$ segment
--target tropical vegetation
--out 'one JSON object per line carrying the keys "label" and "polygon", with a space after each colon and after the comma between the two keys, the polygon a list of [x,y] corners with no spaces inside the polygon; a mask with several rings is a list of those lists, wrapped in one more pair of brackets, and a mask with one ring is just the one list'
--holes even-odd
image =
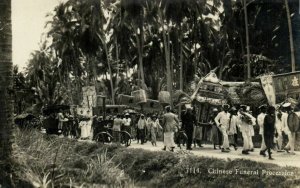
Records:
{"label": "tropical vegetation", "polygon": [[216,70],[220,79],[231,81],[242,81],[254,79],[259,75],[270,72],[280,73],[290,71],[290,67],[296,70],[295,59],[297,55],[290,55],[299,45],[292,36],[293,31],[300,26],[295,24],[299,16],[295,14],[297,10],[292,1],[288,3],[265,3],[261,0],[247,1],[242,0],[232,1],[160,0],[122,0],[106,1],[90,0],[86,1],[70,0],[57,6],[53,12],[48,15],[52,20],[47,23],[48,37],[39,50],[33,53],[26,70],[26,82],[35,92],[38,103],[44,105],[48,104],[67,103],[79,104],[82,86],[93,85],[97,88],[98,93],[107,97],[112,104],[116,103],[116,97],[120,94],[130,94],[133,90],[142,89],[146,90],[149,98],[157,99],[160,91],[166,90],[172,94],[177,90],[190,93],[198,80],[212,70]]}

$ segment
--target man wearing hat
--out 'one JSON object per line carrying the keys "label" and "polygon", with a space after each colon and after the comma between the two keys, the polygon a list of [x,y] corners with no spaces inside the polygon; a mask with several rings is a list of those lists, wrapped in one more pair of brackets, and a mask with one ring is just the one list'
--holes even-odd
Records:
{"label": "man wearing hat", "polygon": [[282,117],[283,127],[283,131],[288,137],[288,142],[284,149],[285,150],[289,153],[290,153],[289,149],[290,151],[291,149],[291,154],[294,154],[294,141],[291,130],[290,129],[288,125],[288,117],[292,112],[291,103],[287,103],[289,102],[282,104]]}
{"label": "man wearing hat", "polygon": [[156,115],[153,114],[149,120],[148,122],[150,135],[150,140],[153,146],[156,146],[156,137],[160,128],[161,130],[162,128],[159,123],[159,121],[156,116]]}
{"label": "man wearing hat", "polygon": [[215,151],[217,149],[216,146],[217,145],[219,145],[220,150],[221,149],[222,141],[222,134],[218,128],[216,122],[214,120],[217,115],[218,115],[219,111],[217,108],[213,108],[212,112],[212,116],[211,114],[210,119],[211,128],[210,135],[210,141],[213,143]]}
{"label": "man wearing hat", "polygon": [[250,143],[252,139],[251,138],[251,127],[249,126],[253,126],[254,122],[255,122],[255,118],[250,114],[246,112],[247,108],[247,106],[245,105],[241,105],[240,108],[238,116],[238,124],[240,125],[240,129],[242,133],[243,139],[243,147],[242,154],[249,154],[249,152],[252,148]]}
{"label": "man wearing hat", "polygon": [[234,107],[233,106],[230,110],[230,114],[229,127],[228,131],[229,145],[234,147],[235,150],[237,150],[237,145],[236,141],[235,136],[237,136],[237,125],[238,127],[237,120],[237,109]]}
{"label": "man wearing hat", "polygon": [[254,125],[256,124],[256,120],[252,115],[252,111],[250,110],[250,106],[248,106],[246,107],[246,111],[251,117],[251,124],[249,124],[250,134],[249,142],[250,146],[250,150],[249,151],[253,152],[254,150],[254,146],[252,138],[255,134],[254,129]]}
{"label": "man wearing hat", "polygon": [[186,149],[188,150],[192,150],[191,146],[193,141],[193,138],[194,126],[197,122],[196,123],[196,118],[194,114],[192,113],[192,109],[191,107],[187,107],[186,112],[184,114],[183,113],[181,118],[182,122],[182,128],[185,132],[187,136],[187,145]]}
{"label": "man wearing hat", "polygon": [[264,152],[263,152],[266,148],[265,142],[264,139],[264,132],[263,134],[264,126],[264,119],[266,115],[266,111],[267,107],[266,105],[262,105],[259,107],[260,113],[257,117],[257,122],[259,126],[259,133],[262,137],[262,141],[260,151],[260,155],[264,155]]}
{"label": "man wearing hat", "polygon": [[227,131],[229,127],[230,113],[228,112],[229,108],[229,105],[225,104],[224,106],[223,104],[223,111],[219,112],[217,116],[214,118],[215,122],[222,133],[223,139],[222,152],[229,152],[229,143]]}
{"label": "man wearing hat", "polygon": [[121,120],[121,116],[119,113],[113,121],[113,128],[112,126],[113,132],[113,137],[115,142],[120,143],[120,138],[121,134],[120,136],[121,127],[123,123],[122,118]]}
{"label": "man wearing hat", "polygon": [[275,124],[276,132],[275,134],[277,146],[278,148],[277,147],[277,152],[283,152],[282,148],[283,140],[283,127],[282,114],[280,106],[277,105],[276,108],[276,117]]}
{"label": "man wearing hat", "polygon": [[145,131],[147,124],[144,114],[142,114],[141,113],[140,118],[138,121],[137,132],[138,136],[137,134],[138,143],[140,139],[141,140],[141,144],[144,144],[145,142]]}
{"label": "man wearing hat", "polygon": [[124,131],[126,131],[131,134],[131,121],[132,123],[130,116],[130,114],[128,113],[126,113],[124,119],[123,117],[123,121]]}
{"label": "man wearing hat", "polygon": [[263,154],[261,155],[266,156],[265,153],[267,151],[268,151],[268,155],[270,160],[274,160],[273,159],[271,155],[272,154],[271,150],[273,147],[274,140],[275,128],[275,123],[276,119],[275,114],[275,107],[271,106],[269,106],[267,110],[267,114],[264,119],[264,129],[263,133],[264,139],[266,145],[266,149],[262,151]]}

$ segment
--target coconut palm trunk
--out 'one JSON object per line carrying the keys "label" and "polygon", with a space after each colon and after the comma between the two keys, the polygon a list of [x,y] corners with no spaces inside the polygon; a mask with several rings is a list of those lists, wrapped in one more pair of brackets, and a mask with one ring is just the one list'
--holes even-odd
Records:
{"label": "coconut palm trunk", "polygon": [[[179,72],[180,70],[179,81],[179,87],[180,91],[183,91],[183,51],[182,36],[182,32],[181,34],[182,30],[180,33],[180,39],[179,37],[180,41],[179,40],[180,48],[180,57],[179,62],[180,68]],[[180,104],[179,106],[179,110],[178,115],[179,113],[179,118],[181,118],[181,113],[182,109]]]}
{"label": "coconut palm trunk", "polygon": [[167,31],[163,31],[163,37],[165,53],[166,67],[167,73],[166,71],[167,83],[167,89],[170,94],[170,106],[173,107],[172,98],[172,82],[171,65],[171,57],[170,42],[170,38],[168,33],[165,32]]}
{"label": "coconut palm trunk", "polygon": [[118,42],[116,36],[114,40],[115,43],[116,57],[117,68],[115,69],[117,69],[115,82],[115,87],[118,87],[119,71],[120,73],[119,66],[119,55]]}
{"label": "coconut palm trunk", "polygon": [[291,58],[291,62],[292,72],[295,72],[295,52],[293,40],[292,25],[291,20],[290,11],[288,3],[288,0],[283,0],[285,1],[285,5],[287,16],[288,25],[289,37],[290,44]]}
{"label": "coconut palm trunk", "polygon": [[14,187],[11,180],[12,170],[12,162],[11,158],[12,152],[13,130],[13,110],[12,95],[10,94],[10,90],[13,86],[12,73],[13,64],[12,63],[12,36],[11,13],[11,0],[1,0],[0,3],[0,66],[0,107],[1,105],[0,112],[0,187]]}
{"label": "coconut palm trunk", "polygon": [[246,42],[247,58],[247,79],[250,79],[251,78],[251,74],[250,59],[250,53],[249,38],[248,22],[247,6],[247,1],[245,0],[243,0],[244,8],[244,14],[245,24],[246,38]]}
{"label": "coconut palm trunk", "polygon": [[[141,27],[140,31],[142,33],[136,32],[136,37],[138,53],[139,67],[139,73],[142,83],[143,86],[145,84],[145,80],[143,64],[143,42],[144,44],[143,39],[143,30]],[[143,88],[142,85],[141,87]]]}
{"label": "coconut palm trunk", "polygon": [[112,70],[110,62],[108,48],[106,42],[103,40],[102,40],[106,56],[106,59],[108,67],[108,71],[110,78],[111,94],[112,100],[112,104],[115,104],[115,95],[114,90],[113,77]]}

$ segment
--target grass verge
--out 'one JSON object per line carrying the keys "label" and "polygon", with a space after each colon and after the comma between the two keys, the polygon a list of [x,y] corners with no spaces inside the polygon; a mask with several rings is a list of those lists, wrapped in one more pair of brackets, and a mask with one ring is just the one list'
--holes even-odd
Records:
{"label": "grass verge", "polygon": [[[142,187],[297,187],[300,183],[300,169],[291,167],[281,167],[271,164],[260,163],[248,160],[241,159],[229,161],[204,157],[198,157],[186,152],[177,153],[165,152],[155,152],[138,149],[125,148],[114,144],[110,145],[105,145],[94,143],[79,142],[67,139],[44,135],[34,131],[23,132],[17,131],[17,146],[15,151],[14,158],[17,164],[15,167],[16,177],[23,182],[26,182],[33,187]],[[267,170],[275,172],[282,172],[286,171],[295,173],[291,176],[277,175],[266,175],[261,173],[262,170]],[[233,174],[216,174],[208,173],[209,169],[233,171]],[[250,171],[260,171],[255,175],[239,174],[235,173],[236,169]]]}

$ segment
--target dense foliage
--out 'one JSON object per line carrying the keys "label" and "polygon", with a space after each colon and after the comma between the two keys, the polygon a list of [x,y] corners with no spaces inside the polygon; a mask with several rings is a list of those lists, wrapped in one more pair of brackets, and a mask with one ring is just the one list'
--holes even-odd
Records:
{"label": "dense foliage", "polygon": [[[109,97],[113,104],[118,94],[128,94],[136,88],[142,88],[148,91],[149,98],[156,99],[160,90],[182,90],[189,93],[197,81],[211,70],[215,69],[221,79],[231,81],[242,81],[246,79],[247,63],[249,64],[251,77],[254,78],[259,75],[270,72],[280,73],[290,71],[290,53],[286,9],[284,1],[273,3],[262,0],[246,1],[249,36],[245,32],[243,0],[231,1],[209,0],[205,1],[191,0],[112,0],[107,1],[90,0],[86,1],[70,0],[56,7],[53,13],[48,16],[52,19],[47,25],[49,29],[48,37],[40,51],[34,53],[28,65],[27,76],[28,83],[41,92],[41,87],[47,87],[49,95],[43,94],[43,98],[51,97],[42,103],[78,103],[80,99],[80,88],[84,85],[95,85],[99,92]],[[294,33],[299,30],[299,19],[298,8],[295,1],[290,1],[290,15]],[[63,88],[64,93],[76,93],[63,100],[55,100],[53,94],[62,84],[68,88]],[[46,79],[54,82],[51,87],[37,81],[37,77],[40,80]],[[299,48],[298,36],[294,34],[295,49]],[[247,45],[250,51],[249,62],[245,61],[247,54],[246,49]],[[246,36],[250,42],[246,45]],[[296,51],[296,60],[300,54]]]}

